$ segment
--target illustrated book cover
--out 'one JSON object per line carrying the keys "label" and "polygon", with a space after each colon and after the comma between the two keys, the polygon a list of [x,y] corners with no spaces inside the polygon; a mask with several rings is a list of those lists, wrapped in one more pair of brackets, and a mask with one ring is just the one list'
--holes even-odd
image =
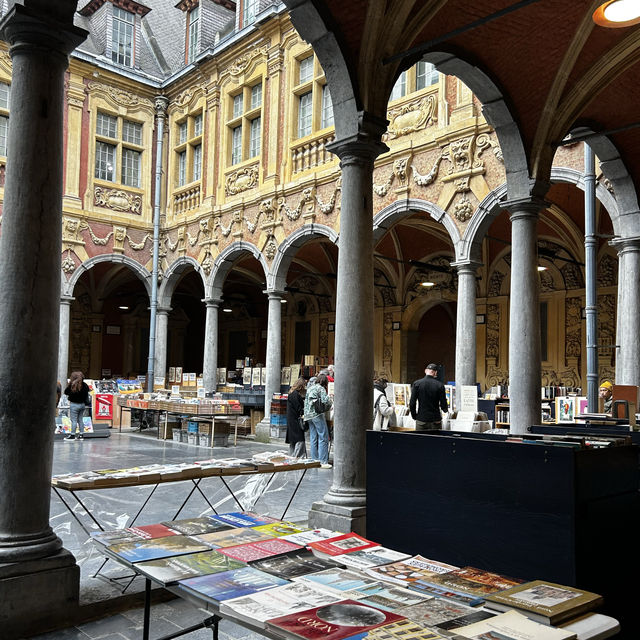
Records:
{"label": "illustrated book cover", "polygon": [[316,553],[320,555],[330,556],[334,556],[368,548],[378,546],[377,543],[370,541],[363,537],[355,533],[347,533],[331,538],[310,543],[308,546]]}
{"label": "illustrated book cover", "polygon": [[165,586],[186,578],[228,571],[244,567],[244,563],[230,558],[214,550],[205,551],[141,562],[135,564],[137,570],[144,575]]}
{"label": "illustrated book cover", "polygon": [[602,604],[603,598],[598,594],[572,587],[539,580],[534,580],[486,597],[486,607],[496,610],[503,611],[515,609],[530,618],[543,623],[554,625],[591,610]]}
{"label": "illustrated book cover", "polygon": [[178,535],[177,531],[163,524],[153,524],[143,526],[129,527],[128,530],[133,533],[144,539],[149,539],[160,538],[170,536]]}
{"label": "illustrated book cover", "polygon": [[443,640],[443,636],[439,635],[435,632],[420,625],[410,620],[402,620],[400,621],[391,623],[375,629],[348,636],[346,640],[380,640],[381,634],[387,640],[406,640],[409,638],[412,640]]}
{"label": "illustrated book cover", "polygon": [[432,598],[432,596],[425,595],[397,586],[381,582],[376,582],[360,587],[350,593],[357,593],[359,596],[354,598],[365,604],[389,611],[393,611],[399,614],[400,609],[416,604],[418,604]]}
{"label": "illustrated book cover", "polygon": [[459,568],[459,567],[426,558],[420,555],[416,555],[407,559],[372,568],[366,570],[367,573],[375,578],[406,586],[413,582],[420,580],[429,580],[438,575],[447,573]]}
{"label": "illustrated book cover", "polygon": [[343,554],[338,560],[348,567],[360,570],[365,570],[377,566],[387,564],[404,560],[409,558],[410,554],[397,551],[381,546],[375,546],[361,550],[357,550],[347,554]]}
{"label": "illustrated book cover", "polygon": [[340,535],[340,532],[329,530],[330,529],[318,528],[320,529],[315,529],[287,535],[282,537],[284,539],[302,546],[306,546],[313,542],[335,537]]}
{"label": "illustrated book cover", "polygon": [[365,605],[353,600],[344,600],[338,602],[278,617],[267,621],[267,627],[291,635],[308,640],[316,640],[322,638],[326,640],[337,640],[387,624],[402,620],[402,617],[392,612],[384,611]]}
{"label": "illustrated book cover", "polygon": [[200,517],[163,522],[162,524],[184,535],[195,535],[220,531],[231,530],[232,526],[217,522],[208,517]]}
{"label": "illustrated book cover", "polygon": [[339,568],[339,566],[335,561],[328,559],[316,557],[311,551],[304,549],[298,549],[288,553],[257,560],[250,563],[253,567],[280,577],[290,580],[305,575],[318,572],[329,569]]}
{"label": "illustrated book cover", "polygon": [[200,534],[195,537],[200,541],[208,545],[213,548],[217,548],[234,546],[271,539],[274,539],[268,534],[257,531],[251,528],[235,528],[229,530]]}
{"label": "illustrated book cover", "polygon": [[239,618],[264,627],[267,620],[292,613],[325,605],[339,601],[343,599],[334,594],[315,588],[308,584],[297,582],[245,596],[224,601],[220,606],[220,613],[230,613]]}
{"label": "illustrated book cover", "polygon": [[254,527],[255,530],[270,534],[270,537],[281,537],[300,533],[307,530],[308,528],[304,526],[296,525],[295,523],[284,521],[277,521],[275,522]]}
{"label": "illustrated book cover", "polygon": [[[219,514],[210,516],[213,520],[236,527],[253,527],[274,522],[276,519],[270,517],[257,514],[253,512],[230,512],[232,513]],[[248,460],[244,462],[251,463]]]}
{"label": "illustrated book cover", "polygon": [[297,581],[301,581],[313,584],[320,588],[335,592],[348,592],[348,596],[343,594],[344,598],[360,599],[361,595],[357,593],[358,589],[377,583],[374,579],[360,572],[337,568],[309,574],[294,579]]}
{"label": "illustrated book cover", "polygon": [[287,581],[250,567],[244,567],[239,569],[182,580],[177,584],[185,589],[214,602],[218,602],[247,595],[287,584]]}
{"label": "illustrated book cover", "polygon": [[[432,627],[441,623],[477,612],[477,609],[441,598],[432,598],[427,601],[403,608],[397,612],[408,619],[425,626]],[[493,614],[487,613],[485,617],[489,617]]]}
{"label": "illustrated book cover", "polygon": [[191,537],[180,535],[175,535],[167,537],[134,541],[111,545],[108,550],[123,559],[131,563],[196,552],[209,550],[208,546]]}
{"label": "illustrated book cover", "polygon": [[452,589],[461,591],[482,597],[523,583],[524,580],[514,578],[472,567],[467,566],[450,572],[433,577],[432,581]]}
{"label": "illustrated book cover", "polygon": [[511,610],[488,619],[455,629],[455,633],[462,638],[496,640],[572,640],[576,638],[576,633],[540,624],[515,611]]}
{"label": "illustrated book cover", "polygon": [[128,542],[133,542],[137,540],[141,540],[141,538],[138,534],[127,529],[115,529],[117,530],[100,531],[91,533],[92,540],[104,546],[108,546]]}
{"label": "illustrated book cover", "polygon": [[281,554],[300,549],[299,545],[294,544],[277,538],[272,538],[266,540],[233,546],[225,547],[221,547],[218,551],[232,558],[246,562],[257,560]]}

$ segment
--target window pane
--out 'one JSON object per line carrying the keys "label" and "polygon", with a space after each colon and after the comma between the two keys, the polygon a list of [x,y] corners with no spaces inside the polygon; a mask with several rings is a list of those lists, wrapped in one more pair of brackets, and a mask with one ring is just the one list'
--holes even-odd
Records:
{"label": "window pane", "polygon": [[192,9],[189,14],[189,32],[188,34],[189,44],[187,62],[190,63],[194,60],[197,54],[199,35],[199,7],[197,6]]}
{"label": "window pane", "polygon": [[332,102],[331,98],[330,91],[327,85],[322,86],[322,105],[321,124],[321,128],[332,126],[334,124],[334,120]]}
{"label": "window pane", "polygon": [[9,85],[5,83],[0,83],[0,108],[7,110],[9,109],[9,105],[10,89]]}
{"label": "window pane", "polygon": [[262,100],[262,84],[256,84],[251,89],[251,109],[257,108],[257,107],[261,106]]}
{"label": "window pane", "polygon": [[231,163],[234,164],[239,163],[242,159],[242,126],[237,126],[232,131],[232,150]]}
{"label": "window pane", "polygon": [[177,143],[181,144],[185,143],[187,139],[187,123],[186,121],[184,122],[179,124],[179,142]]}
{"label": "window pane", "polygon": [[128,186],[139,188],[140,186],[140,164],[141,154],[137,151],[129,149],[124,149],[122,155],[122,183]]}
{"label": "window pane", "polygon": [[186,182],[186,151],[181,151],[178,156],[178,186],[183,186]]}
{"label": "window pane", "polygon": [[393,88],[390,96],[390,100],[395,100],[400,98],[406,95],[406,72],[402,72],[400,76],[396,82]]}
{"label": "window pane", "polygon": [[117,118],[103,113],[98,112],[96,124],[96,134],[102,136],[112,138],[117,138]]}
{"label": "window pane", "polygon": [[202,114],[199,114],[194,117],[194,136],[198,136],[202,134]]}
{"label": "window pane", "polygon": [[255,157],[260,154],[261,132],[261,118],[257,117],[251,121],[250,130],[250,157]]}
{"label": "window pane", "polygon": [[255,20],[257,9],[258,0],[245,0],[244,4],[243,23],[243,27],[253,23]]}
{"label": "window pane", "polygon": [[310,134],[312,131],[312,93],[309,92],[301,96],[300,95],[298,126],[298,137],[303,137]]}
{"label": "window pane", "polygon": [[4,116],[0,116],[0,156],[7,156],[7,145],[8,123],[8,117]]}
{"label": "window pane", "polygon": [[198,145],[193,147],[193,172],[192,181],[200,180],[201,176],[202,154],[202,146]]}
{"label": "window pane", "polygon": [[115,154],[116,147],[110,144],[98,141],[97,140],[96,145],[95,176],[96,178],[113,182],[114,180]]}
{"label": "window pane", "polygon": [[123,124],[123,141],[138,145],[142,145],[142,140],[141,136],[142,132],[142,125],[138,123],[126,120],[125,120]]}
{"label": "window pane", "polygon": [[112,34],[112,59],[114,62],[128,66],[132,66],[133,39],[134,19],[134,15],[119,8],[114,6],[113,11]]}
{"label": "window pane", "polygon": [[417,63],[417,76],[416,89],[418,90],[437,84],[439,80],[439,73],[431,63],[421,61]]}
{"label": "window pane", "polygon": [[233,118],[241,116],[243,112],[243,94],[241,93],[233,97]]}
{"label": "window pane", "polygon": [[309,81],[313,79],[313,56],[310,56],[300,61],[299,66],[299,84]]}

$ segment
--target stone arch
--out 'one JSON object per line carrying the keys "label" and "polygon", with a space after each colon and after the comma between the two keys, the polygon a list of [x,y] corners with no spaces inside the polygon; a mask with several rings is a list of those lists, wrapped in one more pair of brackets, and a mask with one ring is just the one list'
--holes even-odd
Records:
{"label": "stone arch", "polygon": [[420,322],[425,313],[436,306],[441,305],[447,310],[447,314],[451,312],[451,306],[455,306],[455,301],[432,297],[426,298],[417,297],[406,308],[403,312],[402,319],[402,325],[408,331],[417,331]]}
{"label": "stone arch", "polygon": [[211,274],[205,284],[205,299],[221,298],[224,281],[227,275],[232,267],[234,260],[244,253],[249,253],[262,265],[266,282],[269,269],[265,257],[255,245],[244,241],[235,241],[218,255],[214,263]]}
{"label": "stone arch", "polygon": [[67,282],[63,273],[61,292],[61,296],[73,296],[73,292],[77,283],[82,275],[87,272],[94,266],[100,263],[107,262],[115,264],[121,264],[129,268],[142,282],[149,298],[151,294],[151,273],[138,262],[121,254],[102,254],[91,258],[85,261],[76,269],[71,278]]}
{"label": "stone arch", "polygon": [[159,288],[158,295],[158,305],[161,307],[170,307],[172,296],[180,278],[184,271],[190,267],[200,275],[203,283],[203,287],[206,287],[206,277],[200,264],[193,258],[187,256],[183,256],[171,264],[169,268],[164,273],[163,281]]}
{"label": "stone arch", "polygon": [[272,290],[284,290],[288,270],[297,250],[311,239],[320,238],[327,238],[334,244],[338,245],[338,235],[336,231],[330,227],[320,224],[308,224],[295,230],[294,232],[287,236],[283,242],[279,245],[270,271],[267,276],[267,289]]}

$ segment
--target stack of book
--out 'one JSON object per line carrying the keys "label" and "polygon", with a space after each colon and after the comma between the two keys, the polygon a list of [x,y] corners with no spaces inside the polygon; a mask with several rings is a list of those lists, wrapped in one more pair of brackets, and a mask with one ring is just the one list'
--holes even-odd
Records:
{"label": "stack of book", "polygon": [[236,512],[97,533],[92,537],[107,555],[133,568],[138,573],[165,587],[170,585],[217,607],[222,615],[289,640],[396,639],[436,640],[450,636],[507,640],[573,640],[577,634],[553,625],[565,624],[600,605],[603,599],[595,593],[539,580],[528,582],[470,566],[459,567],[417,555],[413,556],[387,548],[354,533],[346,534],[323,529],[311,530],[300,525],[249,512]]}

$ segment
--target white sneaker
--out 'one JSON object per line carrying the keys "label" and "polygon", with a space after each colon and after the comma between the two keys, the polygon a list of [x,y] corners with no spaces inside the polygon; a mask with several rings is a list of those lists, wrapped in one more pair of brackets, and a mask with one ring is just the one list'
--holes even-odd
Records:
{"label": "white sneaker", "polygon": [[320,465],[321,470],[322,469],[328,469],[332,468],[332,465],[328,463],[324,463]]}

